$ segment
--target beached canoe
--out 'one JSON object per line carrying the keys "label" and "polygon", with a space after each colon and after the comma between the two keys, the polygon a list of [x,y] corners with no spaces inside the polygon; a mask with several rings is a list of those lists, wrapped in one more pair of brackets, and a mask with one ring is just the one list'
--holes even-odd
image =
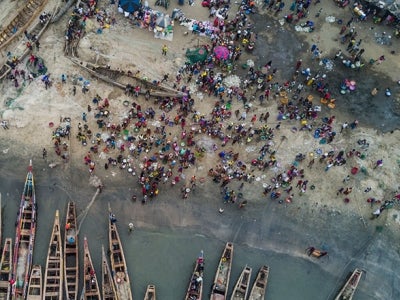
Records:
{"label": "beached canoe", "polygon": [[129,277],[127,266],[122,245],[117,228],[116,224],[116,220],[110,209],[109,222],[109,247],[110,253],[111,269],[114,275],[113,277],[117,292],[117,296],[119,300],[132,300],[132,295]]}
{"label": "beached canoe", "polygon": [[39,265],[33,265],[30,277],[28,289],[27,300],[42,300],[42,275],[41,266]]}
{"label": "beached canoe", "polygon": [[140,94],[157,97],[181,97],[185,96],[185,94],[169,87],[164,86],[157,84],[145,79],[132,75],[120,70],[114,70],[105,66],[101,66],[94,64],[88,62],[82,61],[75,57],[68,57],[71,61],[94,76],[104,81],[122,89],[125,91],[129,84],[133,87],[140,86]]}
{"label": "beached canoe", "polygon": [[76,216],[76,206],[74,201],[68,202],[66,217],[64,240],[64,280],[65,286],[66,296],[68,300],[76,300],[78,292],[79,266],[78,253],[79,255],[78,240],[78,232]]}
{"label": "beached canoe", "polygon": [[193,272],[190,278],[189,285],[186,293],[185,300],[202,300],[203,283],[204,261],[204,255],[203,251],[201,251],[199,256],[196,260]]}
{"label": "beached canoe", "polygon": [[346,283],[335,298],[335,300],[349,300],[353,299],[354,294],[357,288],[363,273],[363,271],[359,269],[356,268],[353,272],[350,277],[347,281]]}
{"label": "beached canoe", "polygon": [[[11,72],[13,64],[15,64],[13,61],[14,55],[18,62],[20,62],[31,52],[29,48],[25,46],[25,41],[22,41],[20,45],[13,51],[12,50],[13,56],[13,58],[9,58],[4,64],[4,65],[0,67],[0,81],[4,78]],[[35,36],[38,41],[42,35],[48,27],[50,23],[51,17],[49,17],[44,24],[38,17],[37,21],[32,27],[29,31],[30,36]]]}
{"label": "beached canoe", "polygon": [[117,300],[117,295],[114,282],[112,276],[110,269],[105,252],[103,245],[102,247],[102,296],[103,300]]}
{"label": "beached canoe", "polygon": [[267,266],[262,266],[259,271],[257,275],[256,280],[254,283],[249,296],[248,300],[264,300],[266,290],[268,281],[269,271],[269,267]]}
{"label": "beached canoe", "polygon": [[13,260],[12,277],[11,281],[12,285],[12,300],[17,299],[18,300],[26,298],[32,262],[36,230],[36,212],[37,206],[36,201],[33,175],[32,168],[32,162],[30,162],[25,182],[24,189],[22,193],[21,202],[17,216],[16,227],[16,233],[13,254]]}
{"label": "beached canoe", "polygon": [[231,271],[233,254],[233,243],[227,242],[225,247],[221,256],[215,277],[211,292],[210,300],[218,300],[227,299],[227,295],[229,286],[230,275]]}
{"label": "beached canoe", "polygon": [[89,249],[88,242],[86,237],[84,237],[84,295],[83,299],[86,300],[101,300],[100,290],[95,270],[92,261]]}
{"label": "beached canoe", "polygon": [[7,300],[10,298],[11,292],[11,287],[10,283],[12,267],[12,239],[10,238],[6,238],[4,244],[1,258],[0,263],[0,300]]}
{"label": "beached canoe", "polygon": [[154,285],[148,285],[146,289],[146,294],[145,292],[144,300],[156,300],[156,290]]}
{"label": "beached canoe", "polygon": [[246,265],[241,273],[232,293],[231,300],[246,300],[249,291],[250,285],[250,281],[251,277],[252,269]]}
{"label": "beached canoe", "polygon": [[25,5],[19,10],[14,18],[8,24],[4,24],[2,28],[4,28],[0,32],[0,50],[7,46],[10,42],[24,32],[29,26],[35,18],[39,16],[40,13],[48,2],[48,0],[30,0],[26,1]]}
{"label": "beached canoe", "polygon": [[61,232],[60,228],[59,217],[59,212],[57,209],[55,217],[54,223],[50,240],[46,264],[44,283],[43,292],[43,300],[62,300],[64,295],[63,290],[63,261]]}

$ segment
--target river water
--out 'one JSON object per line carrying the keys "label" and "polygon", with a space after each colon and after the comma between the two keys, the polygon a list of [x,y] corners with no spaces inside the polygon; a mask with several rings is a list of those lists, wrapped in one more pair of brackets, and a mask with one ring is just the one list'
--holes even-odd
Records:
{"label": "river water", "polygon": [[[65,209],[69,200],[77,201],[78,221],[82,222],[79,239],[81,245],[86,234],[96,270],[100,274],[101,245],[108,246],[108,202],[117,216],[120,235],[123,243],[135,299],[142,299],[147,284],[156,284],[158,299],[172,300],[183,299],[195,258],[204,249],[206,263],[204,281],[204,295],[207,300],[222,249],[228,240],[234,243],[233,267],[230,284],[231,291],[243,267],[247,264],[253,268],[253,280],[258,269],[265,263],[271,267],[266,299],[330,299],[340,288],[347,274],[356,267],[367,269],[367,275],[361,282],[356,299],[398,299],[400,294],[398,276],[395,270],[399,267],[398,248],[391,245],[390,237],[372,227],[365,228],[358,217],[341,215],[317,206],[311,211],[301,207],[290,207],[265,200],[257,201],[254,194],[255,204],[243,210],[230,206],[225,207],[224,215],[219,214],[218,209],[222,204],[218,192],[219,188],[212,183],[201,186],[185,203],[173,190],[167,195],[162,194],[146,205],[129,201],[132,190],[136,185],[135,181],[125,176],[118,176],[96,199],[83,220],[82,215],[95,193],[95,188],[90,186],[82,171],[71,163],[71,167],[50,169],[41,158],[37,157],[33,160],[38,205],[39,209],[37,235],[33,262],[44,266],[55,210],[59,208],[62,224],[65,217]],[[3,237],[14,237],[16,214],[29,159],[10,155],[5,159],[4,154],[0,159],[0,187],[3,203]],[[305,256],[305,248],[312,245],[326,250],[331,254],[319,260]],[[136,229],[129,234],[127,224],[133,220]],[[378,277],[381,282],[376,284]]]}

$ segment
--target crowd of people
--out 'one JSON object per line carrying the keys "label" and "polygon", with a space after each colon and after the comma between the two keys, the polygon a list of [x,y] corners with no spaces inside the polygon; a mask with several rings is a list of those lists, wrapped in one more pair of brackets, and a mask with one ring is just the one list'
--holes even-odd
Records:
{"label": "crowd of people", "polygon": [[[126,117],[119,120],[110,118],[113,109],[119,109],[108,99],[97,94],[91,98],[87,85],[82,91],[91,102],[82,114],[82,120],[75,129],[71,127],[70,120],[62,120],[61,125],[53,133],[53,141],[56,154],[68,161],[69,155],[68,139],[72,129],[78,142],[88,150],[82,160],[93,175],[99,167],[99,157],[104,159],[103,170],[118,168],[137,178],[140,189],[132,196],[132,200],[140,199],[143,204],[157,196],[164,186],[179,186],[184,200],[195,189],[198,182],[203,183],[207,178],[192,176],[187,170],[198,163],[208,152],[215,153],[217,162],[206,174],[213,182],[220,185],[222,203],[238,203],[240,208],[244,207],[243,184],[258,181],[262,175],[270,176],[270,182],[263,185],[263,195],[279,202],[289,204],[296,200],[296,188],[300,197],[308,190],[314,190],[318,184],[307,179],[307,173],[313,168],[317,157],[324,171],[363,159],[362,154],[367,150],[364,146],[356,150],[354,145],[349,145],[353,150],[337,150],[326,152],[320,148],[332,143],[338,134],[345,134],[357,128],[358,120],[338,125],[333,115],[326,117],[320,115],[321,108],[313,102],[313,94],[329,100],[330,96],[326,76],[312,75],[300,56],[293,68],[293,77],[281,80],[271,60],[263,66],[249,67],[240,86],[225,86],[226,73],[239,64],[242,51],[247,51],[248,41],[256,37],[249,15],[254,11],[254,2],[243,0],[232,20],[228,18],[229,5],[224,2],[210,2],[207,6],[210,10],[210,16],[223,15],[223,19],[218,18],[213,30],[209,32],[210,44],[204,45],[210,56],[204,61],[183,64],[174,78],[160,74],[164,78],[157,83],[171,85],[178,91],[182,92],[183,97],[157,97],[151,101],[135,92],[130,92],[131,101],[124,108]],[[77,41],[84,33],[86,18],[95,18],[101,27],[117,21],[96,7],[96,1],[83,2],[74,10],[66,30],[66,45]],[[290,162],[280,162],[278,158],[279,147],[286,137],[277,138],[283,125],[293,132],[300,130],[309,134],[322,146],[292,158]],[[202,113],[188,87],[193,82],[200,91],[215,99],[210,113]],[[361,40],[353,43],[355,36],[354,31],[349,37],[351,41],[347,49],[351,55],[359,58]],[[277,103],[277,120],[268,119],[273,112],[260,107],[273,101]],[[312,2],[296,1],[296,6],[291,10],[300,15]],[[339,190],[338,195],[345,194],[344,201],[349,203],[352,186]],[[220,46],[229,50],[228,56],[218,56],[214,49]],[[245,155],[241,145],[253,146],[258,150]],[[278,14],[283,7],[281,0],[272,5]],[[205,145],[200,139],[205,136],[212,140],[212,145]],[[162,55],[167,55],[169,48],[162,46]],[[317,49],[316,45],[311,51],[312,56]],[[295,120],[301,126],[293,125]],[[347,27],[340,33],[346,33]],[[64,76],[63,83],[68,82]],[[376,165],[382,166],[383,161]]]}

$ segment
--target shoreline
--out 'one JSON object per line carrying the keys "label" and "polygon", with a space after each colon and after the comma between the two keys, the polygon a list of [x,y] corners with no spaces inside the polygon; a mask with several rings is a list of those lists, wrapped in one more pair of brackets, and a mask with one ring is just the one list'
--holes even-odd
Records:
{"label": "shoreline", "polygon": [[[104,188],[91,214],[90,227],[96,229],[96,221],[103,222],[101,206],[112,200],[123,226],[133,219],[137,228],[170,230],[175,233],[182,229],[198,232],[215,241],[232,241],[254,248],[258,247],[296,257],[332,274],[342,274],[351,265],[356,263],[368,267],[372,276],[368,276],[363,292],[375,293],[367,287],[376,287],[375,280],[383,269],[388,278],[395,275],[390,266],[398,261],[398,255],[393,248],[380,268],[381,251],[391,244],[391,237],[398,237],[399,213],[398,203],[375,220],[370,220],[371,214],[380,204],[371,205],[367,200],[370,196],[382,201],[390,199],[398,192],[397,178],[399,153],[397,147],[400,131],[396,129],[390,134],[380,132],[375,128],[366,128],[362,121],[354,130],[348,128],[340,134],[341,125],[345,121],[352,122],[357,116],[343,118],[341,109],[329,110],[324,106],[318,117],[308,122],[314,126],[311,131],[300,130],[300,120],[278,120],[279,98],[271,99],[259,107],[257,98],[246,116],[246,126],[252,125],[250,119],[253,114],[261,115],[267,108],[271,115],[267,122],[256,121],[254,127],[261,127],[266,124],[272,129],[274,136],[269,147],[277,152],[265,154],[268,159],[276,158],[276,164],[265,169],[251,165],[258,158],[264,141],[239,142],[233,145],[231,140],[223,147],[221,141],[206,134],[194,138],[207,149],[194,164],[183,170],[184,177],[171,188],[171,180],[182,173],[173,168],[173,176],[165,184],[159,183],[159,195],[142,206],[140,198],[134,203],[130,200],[133,194],[140,195],[142,186],[138,184],[141,165],[152,155],[158,155],[159,147],[137,156],[127,154],[127,159],[138,159],[135,177],[118,165],[107,170],[103,167],[107,157],[93,152],[92,157],[96,164],[93,173],[101,179]],[[62,35],[63,25],[58,25],[46,33],[39,54],[48,57],[49,70],[54,76],[53,86],[47,91],[39,79],[28,85],[18,95],[8,81],[1,84],[4,97],[15,97],[15,106],[25,110],[8,111],[11,128],[6,131],[0,128],[7,135],[0,150],[2,177],[12,173],[18,182],[22,179],[20,172],[15,171],[25,166],[12,167],[22,157],[34,159],[34,167],[38,164],[39,189],[45,199],[53,200],[47,209],[62,205],[66,198],[77,197],[83,204],[97,189],[89,184],[89,165],[84,165],[84,158],[92,145],[91,140],[84,146],[76,138],[79,123],[83,123],[82,112],[88,113],[88,124],[93,133],[106,132],[97,128],[96,118],[85,109],[96,95],[110,99],[110,122],[121,122],[128,112],[123,103],[127,98],[123,91],[114,89],[69,64],[61,49],[55,48]],[[186,49],[199,43],[198,37],[184,34],[185,28],[175,25],[173,42],[167,44],[170,48],[166,58],[159,53],[164,42],[153,38],[146,30],[127,27],[127,20],[117,15],[117,26],[99,35],[95,32],[96,25],[88,23],[91,28],[80,44],[80,55],[88,60],[96,60],[96,55],[90,47],[102,47],[100,58],[116,67],[149,71],[148,78],[161,80],[166,71],[171,73],[170,83],[174,83],[175,71],[183,64],[182,56]],[[249,181],[231,179],[227,187],[243,197],[231,198],[236,203],[229,203],[221,192],[223,179],[217,185],[207,173],[220,162],[235,172],[237,165],[228,160],[221,162],[220,151],[239,153],[239,160],[248,165],[245,173],[250,175]],[[309,181],[305,193],[295,185],[300,178],[295,176],[291,183],[293,190],[290,194],[280,185],[281,203],[263,194],[264,185],[274,184],[278,176],[289,172],[293,166],[304,171],[304,179]],[[57,126],[60,116],[71,118],[71,135],[68,141],[69,163],[64,163],[54,151],[50,121]],[[299,53],[307,53],[309,46],[302,45],[286,56],[284,52],[268,53],[256,62],[262,66],[272,57],[272,67],[278,66],[277,80],[281,81],[279,59],[293,71]],[[310,245],[327,246],[332,260],[320,265],[304,255],[304,249]],[[347,154],[352,148],[360,152],[360,156],[345,157],[346,165],[328,167],[328,160],[319,161],[322,154],[334,151],[335,157],[342,151]],[[196,109],[207,117],[218,99],[204,96],[205,92],[193,93]],[[321,138],[313,138],[314,130],[325,126],[332,114],[337,118],[330,124],[336,135],[331,143],[320,143]],[[73,81],[80,77],[91,82],[88,94],[82,93],[78,83],[76,96],[72,94]],[[181,137],[180,125],[166,126],[169,140],[180,143]],[[195,174],[198,181],[195,190],[190,192],[187,199],[182,199],[181,189],[190,186],[190,179]],[[128,99],[145,107],[156,106],[156,118],[161,113],[153,99],[148,102],[142,97]],[[398,293],[398,287],[385,282],[376,293]],[[361,93],[371,90],[370,80],[351,97],[342,101],[351,101]],[[340,187],[353,187],[352,193],[346,196],[336,194]],[[232,102],[232,113],[237,109],[243,110],[243,104],[234,98]],[[242,122],[233,116],[223,122],[224,131],[231,121],[238,125]],[[123,36],[131,33],[136,40],[135,47]],[[208,16],[207,10],[195,8],[200,17]],[[108,155],[116,158],[122,151],[111,149]],[[374,163],[383,158],[383,168],[374,169]],[[304,160],[296,162],[295,158],[300,152],[306,156]],[[48,149],[48,158],[42,159],[42,147]],[[60,76],[67,73],[67,84],[61,84]],[[313,36],[302,35],[302,39],[312,43]],[[311,152],[316,160],[311,170],[308,166],[312,159]],[[277,22],[273,20],[278,32],[285,38]],[[243,209],[238,208],[240,201],[248,201]],[[323,49],[336,44],[329,40]],[[357,143],[365,138],[368,147]],[[54,162],[58,164],[53,170],[47,166]],[[388,69],[389,59],[380,66]],[[354,167],[358,168],[357,174],[350,174]],[[319,102],[319,97],[314,96],[314,104]],[[348,174],[351,180],[342,183]],[[285,201],[292,192],[294,198]],[[149,122],[153,131],[155,122]],[[57,203],[58,193],[63,196]],[[168,114],[173,118],[176,110]],[[340,66],[341,73],[348,71]],[[186,125],[186,130],[190,132],[190,125]],[[364,192],[370,186],[372,191]],[[195,10],[185,6],[188,11]],[[223,214],[218,212],[222,206]]]}

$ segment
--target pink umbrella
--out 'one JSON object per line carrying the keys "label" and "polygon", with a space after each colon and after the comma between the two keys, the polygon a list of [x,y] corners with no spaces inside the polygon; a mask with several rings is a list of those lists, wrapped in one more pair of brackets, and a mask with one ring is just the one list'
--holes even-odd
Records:
{"label": "pink umbrella", "polygon": [[223,46],[218,46],[214,48],[214,53],[217,59],[227,59],[229,56],[230,51],[229,50],[227,47]]}

